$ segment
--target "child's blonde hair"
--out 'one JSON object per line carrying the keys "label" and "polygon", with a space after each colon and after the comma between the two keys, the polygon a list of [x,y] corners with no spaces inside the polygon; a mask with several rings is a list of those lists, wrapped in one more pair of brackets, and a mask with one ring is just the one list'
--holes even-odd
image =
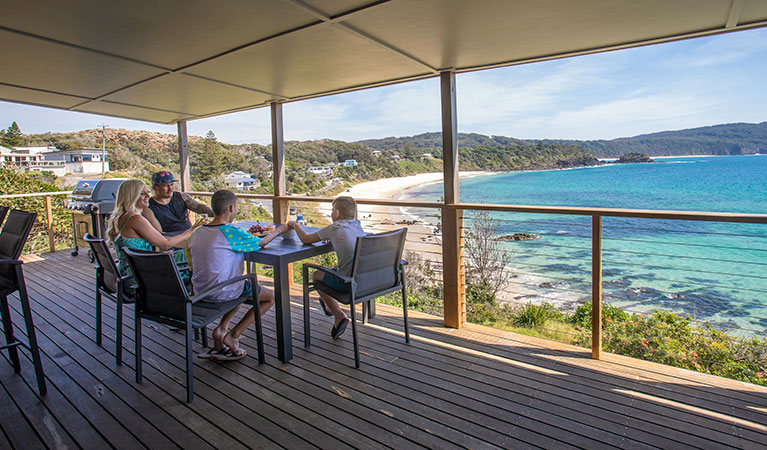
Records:
{"label": "child's blonde hair", "polygon": [[357,214],[357,210],[356,201],[352,197],[348,196],[341,196],[334,199],[332,203],[333,209],[337,209],[339,212],[339,219],[355,219]]}
{"label": "child's blonde hair", "polygon": [[110,217],[108,222],[107,231],[110,238],[114,240],[118,236],[119,232],[118,222],[127,214],[130,215],[140,214],[142,212],[136,208],[136,204],[143,191],[146,189],[146,185],[143,181],[136,179],[131,179],[123,182],[118,189],[115,201],[115,208]]}

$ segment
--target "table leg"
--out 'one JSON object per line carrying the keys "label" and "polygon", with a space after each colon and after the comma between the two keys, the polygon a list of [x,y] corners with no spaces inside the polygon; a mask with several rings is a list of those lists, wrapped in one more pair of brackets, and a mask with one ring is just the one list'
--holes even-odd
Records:
{"label": "table leg", "polygon": [[274,268],[274,276],[276,320],[276,324],[278,351],[278,357],[280,361],[284,363],[289,362],[292,357],[292,335],[291,324],[290,301],[290,280],[288,264],[279,264],[279,266]]}

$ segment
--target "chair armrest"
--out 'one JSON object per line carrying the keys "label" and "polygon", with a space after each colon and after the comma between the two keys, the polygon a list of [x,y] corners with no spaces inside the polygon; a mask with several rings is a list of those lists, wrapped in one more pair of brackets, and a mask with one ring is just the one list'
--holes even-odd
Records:
{"label": "chair armrest", "polygon": [[337,278],[345,283],[350,283],[353,281],[351,277],[345,276],[341,274],[335,270],[322,266],[310,263],[306,263],[302,265],[307,268],[312,268],[329,274]]}
{"label": "chair armrest", "polygon": [[230,285],[240,281],[247,280],[251,280],[253,285],[252,287],[255,294],[257,288],[256,286],[257,278],[256,274],[248,274],[236,277],[215,285],[203,292],[199,293],[188,299],[191,303],[195,303],[201,300],[206,297],[210,294],[228,285]]}
{"label": "chair armrest", "polygon": [[23,264],[23,261],[15,259],[5,258],[4,259],[0,259],[0,265],[19,265]]}

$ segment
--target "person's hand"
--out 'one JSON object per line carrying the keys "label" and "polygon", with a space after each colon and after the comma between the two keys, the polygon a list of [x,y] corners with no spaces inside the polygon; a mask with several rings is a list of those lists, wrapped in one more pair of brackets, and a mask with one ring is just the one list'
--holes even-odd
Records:
{"label": "person's hand", "polygon": [[198,228],[204,224],[205,223],[205,219],[204,218],[200,218],[192,225],[191,229],[194,230]]}
{"label": "person's hand", "polygon": [[288,229],[294,230],[296,227],[297,223],[294,221],[290,221],[287,223]]}
{"label": "person's hand", "polygon": [[289,225],[287,224],[282,224],[278,226],[275,231],[276,231],[280,234],[291,229]]}

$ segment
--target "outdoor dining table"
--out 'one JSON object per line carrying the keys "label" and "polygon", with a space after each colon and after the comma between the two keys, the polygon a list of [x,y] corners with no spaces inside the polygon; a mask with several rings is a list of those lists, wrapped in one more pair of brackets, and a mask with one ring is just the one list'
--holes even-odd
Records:
{"label": "outdoor dining table", "polygon": [[[244,254],[249,274],[254,271],[254,262],[274,267],[274,287],[278,357],[281,362],[288,362],[292,357],[292,337],[290,303],[290,279],[288,269],[290,263],[331,252],[333,249],[330,243],[318,242],[311,244],[303,244],[296,234],[292,231],[285,234],[294,238],[286,238],[282,235],[278,236],[265,247],[253,252],[248,252]],[[244,221],[231,224],[247,230],[258,222],[255,221]],[[305,226],[302,228],[308,233],[313,233],[320,228]]]}

